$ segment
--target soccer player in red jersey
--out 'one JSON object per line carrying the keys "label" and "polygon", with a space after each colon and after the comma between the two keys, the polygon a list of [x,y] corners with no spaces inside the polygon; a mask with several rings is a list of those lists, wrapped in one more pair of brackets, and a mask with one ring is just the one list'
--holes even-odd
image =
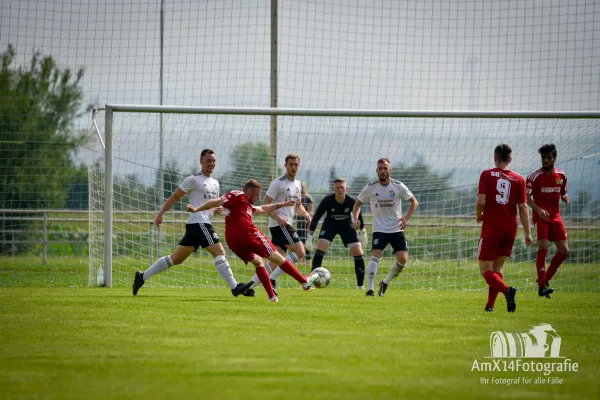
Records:
{"label": "soccer player in red jersey", "polygon": [[499,292],[503,293],[506,298],[508,312],[514,312],[516,308],[515,297],[517,289],[504,284],[502,269],[506,258],[510,256],[518,230],[517,215],[517,208],[524,229],[526,245],[531,245],[532,241],[525,191],[525,181],[520,175],[508,169],[508,165],[512,160],[511,156],[512,150],[507,144],[500,144],[495,148],[494,155],[495,168],[483,171],[480,176],[478,194],[476,204],[476,221],[483,222],[478,251],[480,271],[489,286],[488,300],[484,311],[493,311],[496,298]]}
{"label": "soccer player in red jersey", "polygon": [[230,192],[219,198],[211,200],[197,207],[188,204],[187,210],[193,213],[223,206],[225,217],[225,234],[227,245],[245,263],[251,262],[256,268],[256,273],[267,293],[271,302],[277,302],[278,300],[273,289],[267,270],[264,265],[262,257],[266,258],[278,266],[302,285],[307,291],[318,276],[317,274],[305,278],[292,263],[279,253],[269,239],[264,236],[253,223],[252,214],[268,214],[282,207],[296,206],[296,200],[259,206],[253,206],[260,198],[262,186],[257,180],[249,180],[244,186],[243,191],[235,190]]}
{"label": "soccer player in red jersey", "polygon": [[[567,191],[567,178],[564,172],[554,167],[557,156],[557,150],[555,144],[545,144],[537,150],[541,156],[542,167],[530,173],[527,178],[527,202],[533,211],[533,222],[536,230],[538,249],[536,260],[536,267],[538,279],[538,295],[549,297],[554,290],[549,287],[549,282],[569,253],[567,238],[567,233],[562,220],[559,209],[559,200],[569,204],[570,200]],[[546,272],[545,266],[549,240],[555,243],[557,253],[553,256],[549,267]]]}

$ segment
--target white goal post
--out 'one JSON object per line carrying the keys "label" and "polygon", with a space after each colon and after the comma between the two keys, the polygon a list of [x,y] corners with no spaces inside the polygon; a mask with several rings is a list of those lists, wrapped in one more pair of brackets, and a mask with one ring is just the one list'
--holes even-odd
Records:
{"label": "white goal post", "polygon": [[[451,175],[460,168],[467,170],[466,177],[491,167],[493,144],[507,142],[515,149],[515,170],[524,175],[539,167],[538,147],[553,140],[559,148],[559,160],[571,162],[577,170],[578,188],[591,191],[598,180],[593,170],[586,172],[585,160],[597,161],[600,150],[599,128],[600,111],[474,111],[376,110],[275,108],[225,107],[192,107],[110,104],[104,107],[104,136],[94,120],[95,128],[104,148],[102,172],[93,179],[103,179],[102,209],[103,213],[102,245],[104,284],[108,287],[113,286],[114,203],[115,149],[138,146],[144,139],[143,134],[129,142],[115,142],[115,135],[129,136],[141,129],[154,129],[155,122],[147,122],[146,117],[155,114],[180,116],[166,119],[165,123],[174,125],[167,131],[174,132],[168,141],[182,141],[182,149],[195,142],[187,137],[199,134],[193,150],[197,154],[204,147],[216,147],[212,144],[203,145],[212,135],[228,146],[240,140],[245,130],[264,130],[263,124],[254,123],[255,118],[275,116],[283,119],[279,131],[285,131],[288,139],[279,138],[277,154],[269,154],[269,162],[275,161],[275,168],[283,166],[282,158],[299,144],[289,137],[303,138],[302,168],[313,171],[316,164],[323,164],[324,160],[333,160],[331,164],[320,167],[347,178],[364,173],[373,181],[376,159],[388,156],[392,163],[408,167],[415,164],[431,162],[433,172],[449,181],[456,178]],[[454,259],[458,257],[456,275],[465,264],[475,264],[472,255],[466,256],[479,229],[465,222],[474,211],[474,199],[468,191],[478,184],[475,178],[467,183],[464,177],[458,183],[449,185],[454,192],[429,196],[431,205],[424,207],[426,217],[419,217],[420,210],[416,212],[417,222],[427,226],[434,219],[443,219],[449,230],[459,226],[459,231],[435,233],[440,238],[439,242],[428,242],[417,248],[427,261],[430,256],[440,260],[448,253],[454,269]],[[582,226],[588,227],[591,243],[599,236],[598,218],[582,218]],[[475,289],[481,288],[470,279],[463,285],[426,285],[416,287]],[[599,262],[599,249],[595,249],[575,261],[580,264]],[[94,282],[98,261],[90,242],[90,283]],[[467,214],[452,209],[451,197],[456,200],[467,197]],[[350,142],[359,147],[349,160],[344,154],[338,154]],[[459,249],[439,249],[448,234]],[[98,224],[93,224],[90,216],[90,238],[98,235]],[[436,272],[426,271],[418,278],[419,282],[429,280]],[[535,279],[535,270],[531,265],[521,272]],[[324,191],[330,191],[329,183],[313,178]],[[582,291],[577,282],[565,281],[566,286]],[[131,120],[114,122],[118,114],[126,114]],[[186,129],[186,143],[176,131],[180,128]],[[227,133],[216,128],[220,124],[228,125]],[[155,208],[149,207],[151,213],[156,213],[162,204],[155,204]],[[578,141],[577,145],[566,149],[570,140]],[[203,115],[202,121],[192,121],[192,116]],[[598,291],[598,280],[588,284]],[[215,149],[219,158],[224,151],[224,147]],[[444,163],[444,147],[448,153],[448,162]],[[448,261],[441,260],[439,265],[443,270]],[[204,285],[205,281],[192,279],[195,284]],[[461,153],[460,157],[453,157],[452,152]],[[410,243],[412,234],[409,229],[407,235]],[[94,212],[90,200],[90,215]],[[335,282],[336,270],[331,272]],[[95,196],[90,185],[90,196]],[[266,139],[270,132],[266,126]],[[427,171],[429,181],[434,182]],[[209,117],[211,128],[207,128]],[[466,229],[461,233],[462,224]]]}

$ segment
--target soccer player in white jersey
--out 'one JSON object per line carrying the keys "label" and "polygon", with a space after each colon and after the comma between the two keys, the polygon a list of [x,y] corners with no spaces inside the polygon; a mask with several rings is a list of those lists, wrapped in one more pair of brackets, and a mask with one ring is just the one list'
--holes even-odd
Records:
{"label": "soccer player in white jersey", "polygon": [[[301,182],[295,178],[300,168],[300,157],[295,154],[288,154],[285,159],[285,163],[286,173],[271,183],[263,201],[263,205],[275,203],[281,203],[291,200],[297,201],[297,205],[279,208],[269,214],[268,225],[271,235],[271,241],[276,247],[277,251],[288,259],[293,265],[305,256],[305,248],[296,230],[293,226],[294,212],[306,219],[306,223],[310,224],[311,220],[311,216],[301,203]],[[278,267],[272,271],[270,276],[273,287],[276,287],[276,279],[284,272]],[[260,282],[256,275],[252,279],[257,286]],[[287,250],[291,251],[286,255]]]}
{"label": "soccer player in white jersey", "polygon": [[[369,201],[373,217],[373,235],[371,256],[367,266],[367,278],[368,284],[366,296],[374,296],[374,282],[379,262],[383,251],[388,243],[392,246],[396,259],[389,273],[379,284],[378,295],[383,297],[390,282],[402,272],[408,260],[408,249],[403,230],[418,207],[418,202],[411,192],[402,182],[390,178],[391,170],[389,158],[380,158],[377,163],[378,181],[370,183],[361,191],[353,208],[353,221],[357,230],[360,223],[358,217],[361,205]],[[410,201],[410,205],[406,214],[402,216],[402,200]]]}
{"label": "soccer player in white jersey", "polygon": [[[253,282],[245,284],[236,282],[229,264],[225,257],[225,251],[216,232],[211,225],[211,221],[214,211],[208,210],[190,214],[186,223],[186,230],[185,234],[172,254],[160,258],[144,272],[136,271],[133,286],[133,294],[137,295],[138,291],[150,277],[181,263],[201,246],[214,257],[214,262],[218,272],[228,285],[234,296],[245,294],[246,290],[250,288]],[[156,226],[160,228],[163,221],[163,215],[178,201],[184,196],[187,195],[192,205],[198,206],[211,199],[219,198],[219,182],[211,177],[216,164],[215,152],[210,149],[203,149],[200,157],[201,173],[186,177],[178,188],[165,202],[155,219]]]}

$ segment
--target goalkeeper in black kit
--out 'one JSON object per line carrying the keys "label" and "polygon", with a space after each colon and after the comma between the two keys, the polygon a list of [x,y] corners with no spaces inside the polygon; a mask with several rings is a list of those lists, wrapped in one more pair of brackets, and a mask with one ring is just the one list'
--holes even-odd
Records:
{"label": "goalkeeper in black kit", "polygon": [[314,254],[312,262],[312,270],[321,267],[323,258],[335,236],[339,234],[344,245],[349,248],[354,259],[356,277],[358,289],[364,289],[364,278],[365,266],[362,247],[366,241],[366,232],[364,228],[364,222],[361,214],[359,214],[360,239],[354,227],[352,219],[352,211],[357,199],[347,194],[347,186],[345,178],[337,178],[334,182],[333,187],[334,193],[323,198],[318,207],[311,222],[305,248],[311,251],[313,250],[313,234],[317,227],[319,220],[326,214],[325,220],[322,225],[317,244],[317,248]]}

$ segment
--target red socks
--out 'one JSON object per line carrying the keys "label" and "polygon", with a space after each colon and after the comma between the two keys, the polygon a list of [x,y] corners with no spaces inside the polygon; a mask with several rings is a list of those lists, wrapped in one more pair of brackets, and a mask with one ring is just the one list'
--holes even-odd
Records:
{"label": "red socks", "polygon": [[272,285],[270,279],[269,274],[266,269],[263,265],[256,267],[256,273],[270,299],[274,296],[275,296]]}
{"label": "red socks", "polygon": [[508,287],[503,281],[501,277],[491,270],[487,270],[484,274],[484,278],[488,284],[489,285],[494,289],[501,293],[506,294]]}
{"label": "red socks", "polygon": [[549,249],[538,249],[536,260],[536,266],[538,281],[538,287],[542,287],[542,286],[546,285],[547,277],[546,278],[547,273],[545,267],[546,257]]}
{"label": "red socks", "polygon": [[558,252],[552,257],[550,265],[546,274],[546,283],[551,280],[564,260],[566,259],[566,255],[562,253]]}
{"label": "red socks", "polygon": [[302,284],[307,282],[306,278],[302,275],[296,267],[287,259],[286,259],[283,265],[278,266],[286,273],[291,276],[297,281]]}
{"label": "red socks", "polygon": [[[488,297],[488,301],[486,305],[486,307],[494,307],[495,303],[496,300],[499,292],[491,286],[489,286]],[[503,279],[503,274],[501,273],[496,272],[494,273],[500,277],[500,279]]]}

